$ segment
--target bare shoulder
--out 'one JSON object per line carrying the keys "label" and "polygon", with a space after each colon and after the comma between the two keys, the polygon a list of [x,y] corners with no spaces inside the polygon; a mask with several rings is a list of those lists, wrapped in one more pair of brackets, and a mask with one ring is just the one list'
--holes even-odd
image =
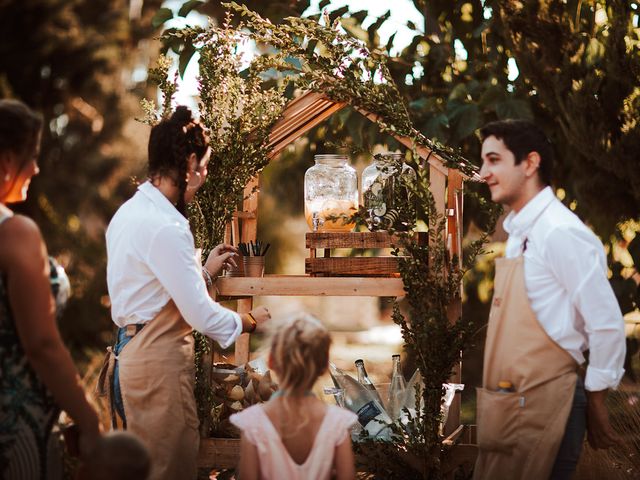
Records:
{"label": "bare shoulder", "polygon": [[46,251],[40,230],[36,223],[30,218],[20,215],[16,215],[0,224],[0,267],[6,267],[15,262],[20,262],[29,257],[37,258],[43,256]]}

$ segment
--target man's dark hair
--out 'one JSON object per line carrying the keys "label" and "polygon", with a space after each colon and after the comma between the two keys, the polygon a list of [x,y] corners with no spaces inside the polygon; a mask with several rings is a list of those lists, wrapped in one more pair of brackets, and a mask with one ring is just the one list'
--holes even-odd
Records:
{"label": "man's dark hair", "polygon": [[186,216],[186,210],[184,196],[186,189],[186,176],[188,168],[188,157],[194,152],[199,162],[203,159],[209,146],[209,139],[205,128],[193,118],[190,110],[184,106],[178,106],[173,114],[168,118],[163,120],[152,128],[150,135],[148,149],[148,157],[149,161],[148,168],[149,176],[173,176],[177,174],[176,183],[179,188],[179,198],[176,207],[180,213]]}
{"label": "man's dark hair", "polygon": [[553,166],[553,152],[552,147],[548,139],[542,130],[530,121],[509,119],[490,123],[480,129],[480,136],[482,142],[491,136],[503,141],[507,148],[514,154],[515,160],[515,164],[519,164],[526,158],[528,154],[535,151],[539,154],[540,158],[539,173],[541,181],[546,185],[550,185],[551,181]]}

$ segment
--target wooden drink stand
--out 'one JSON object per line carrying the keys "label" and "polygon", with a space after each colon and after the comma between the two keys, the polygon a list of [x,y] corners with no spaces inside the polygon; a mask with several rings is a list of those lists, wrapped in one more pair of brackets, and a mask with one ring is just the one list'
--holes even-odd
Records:
{"label": "wooden drink stand", "polygon": [[[254,296],[351,296],[404,297],[402,278],[398,278],[397,257],[352,257],[344,258],[330,257],[332,248],[391,248],[395,242],[394,237],[384,232],[354,232],[349,233],[306,233],[306,246],[311,252],[305,263],[305,275],[266,275],[262,277],[220,277],[217,281],[218,299],[237,299],[237,312],[244,313],[252,310]],[[430,171],[430,186],[438,212],[447,216],[445,240],[452,255],[461,255],[461,242],[463,191],[463,181],[469,178],[459,171],[447,168],[439,157],[424,147],[419,147],[418,154],[427,161]],[[271,149],[270,158],[274,159],[286,146],[348,104],[334,102],[320,93],[308,92],[289,103],[281,118],[273,127],[270,138]],[[456,395],[450,410],[445,429],[446,443],[454,444],[458,453],[447,457],[445,470],[452,470],[463,463],[475,461],[476,449],[472,430],[460,425],[460,396]],[[256,241],[259,181],[256,176],[245,188],[242,211],[237,211],[227,228],[225,243]],[[219,469],[236,467],[239,456],[239,439],[202,438],[199,454],[199,466]],[[249,334],[242,334],[235,343],[235,365],[242,365],[250,360]],[[450,307],[453,322],[461,312],[461,299],[457,299]],[[219,359],[215,352],[204,359],[210,369]],[[450,382],[461,383],[460,363]],[[396,136],[397,141],[412,149],[411,141],[405,137]],[[372,121],[377,122],[376,114],[357,110]],[[325,249],[322,257],[317,257],[317,249]]]}

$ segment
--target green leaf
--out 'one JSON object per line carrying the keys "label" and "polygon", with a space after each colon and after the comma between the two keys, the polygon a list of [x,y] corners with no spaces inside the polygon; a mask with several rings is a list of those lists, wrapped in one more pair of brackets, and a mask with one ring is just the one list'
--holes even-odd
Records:
{"label": "green leaf", "polygon": [[305,52],[305,55],[310,56],[314,51],[318,43],[318,41],[317,39],[313,39],[308,42]]}
{"label": "green leaf", "polygon": [[361,24],[362,24],[368,15],[368,11],[366,10],[360,10],[359,12],[351,13],[350,17],[355,19]]}
{"label": "green leaf", "polygon": [[161,53],[166,54],[169,49],[178,54],[183,43],[182,39],[173,34],[177,32],[177,28],[171,28],[164,31],[161,39],[162,45],[161,49]]}
{"label": "green leaf", "polygon": [[468,95],[469,95],[467,87],[464,83],[460,83],[454,87],[449,95],[448,100],[452,101],[463,101],[467,100]]}
{"label": "green leaf", "polygon": [[350,10],[348,6],[344,6],[342,7],[337,9],[329,13],[329,18],[331,23],[333,23],[335,19],[341,17]]}
{"label": "green leaf", "polygon": [[204,4],[205,2],[201,0],[190,0],[186,2],[185,2],[180,8],[177,15],[181,17],[186,17],[191,11],[199,6]]}
{"label": "green leaf", "polygon": [[167,8],[160,8],[152,18],[151,23],[154,28],[158,28],[167,21],[173,18],[173,13],[171,9]]}
{"label": "green leaf", "polygon": [[446,130],[449,126],[449,120],[446,114],[442,113],[434,116],[429,119],[426,124],[424,134],[431,139],[435,138],[443,142],[446,138]]}
{"label": "green leaf", "polygon": [[179,57],[179,65],[178,70],[181,77],[183,78],[187,67],[191,59],[195,52],[195,47],[191,44],[187,44],[182,50]]}
{"label": "green leaf", "polygon": [[393,43],[397,32],[394,32],[389,38],[388,40],[385,48],[388,53],[390,52],[392,47],[393,47]]}
{"label": "green leaf", "polygon": [[520,99],[508,98],[505,100],[497,103],[495,110],[499,119],[520,119],[533,120],[533,114],[530,108],[529,103]]}
{"label": "green leaf", "polygon": [[372,44],[377,44],[377,35],[379,29],[385,21],[389,19],[391,12],[389,9],[386,13],[379,17],[377,19],[374,23],[367,28],[367,30],[369,37],[369,42]]}
{"label": "green leaf", "polygon": [[417,100],[412,101],[409,105],[409,108],[413,110],[425,110],[428,106],[430,104],[429,99],[425,97],[422,97]]}
{"label": "green leaf", "polygon": [[466,103],[468,104],[462,104],[455,108],[449,116],[449,121],[454,127],[454,135],[456,139],[461,140],[472,134],[480,125],[480,110],[477,104]]}
{"label": "green leaf", "polygon": [[497,103],[504,100],[506,96],[506,90],[501,86],[495,85],[497,86],[492,86],[483,92],[478,101],[479,107],[486,109],[494,110]]}
{"label": "green leaf", "polygon": [[343,17],[341,20],[341,24],[344,29],[353,37],[366,42],[368,39],[368,34],[353,17]]}
{"label": "green leaf", "polygon": [[601,61],[605,54],[606,49],[605,49],[604,45],[595,38],[592,38],[589,42],[585,51],[584,58],[585,65],[588,67],[593,67]]}

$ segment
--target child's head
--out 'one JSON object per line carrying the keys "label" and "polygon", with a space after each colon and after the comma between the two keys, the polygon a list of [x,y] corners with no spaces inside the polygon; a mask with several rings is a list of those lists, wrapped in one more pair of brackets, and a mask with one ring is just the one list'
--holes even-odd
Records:
{"label": "child's head", "polygon": [[331,338],[329,332],[319,321],[309,314],[297,314],[276,327],[271,338],[270,353],[270,366],[277,373],[280,389],[289,392],[303,392],[311,389],[318,377],[325,372],[328,366]]}
{"label": "child's head", "polygon": [[143,480],[148,478],[151,466],[150,457],[147,449],[137,436],[125,431],[113,431],[100,438],[92,453],[83,466],[79,475],[80,479],[103,480]]}

